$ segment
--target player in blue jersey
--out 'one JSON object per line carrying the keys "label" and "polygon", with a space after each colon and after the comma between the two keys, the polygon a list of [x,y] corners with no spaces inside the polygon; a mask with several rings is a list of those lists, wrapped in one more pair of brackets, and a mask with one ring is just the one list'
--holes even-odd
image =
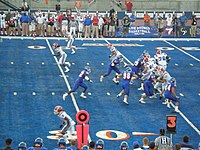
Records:
{"label": "player in blue jersey", "polygon": [[[113,60],[110,61],[112,62],[108,65],[108,69],[107,72],[102,75],[101,74],[100,81],[101,82],[102,82],[104,77],[109,76],[107,75],[111,75],[110,74],[113,69],[117,74],[120,74],[121,73],[119,69],[120,65],[120,62],[124,61],[123,60],[123,59],[122,55],[117,55]],[[117,83],[118,85],[119,81],[117,78],[117,75],[115,75],[114,79],[113,77],[113,82]]]}
{"label": "player in blue jersey", "polygon": [[124,94],[124,98],[123,102],[128,105],[128,101],[127,100],[129,95],[130,87],[130,82],[132,77],[138,78],[138,77],[135,73],[135,71],[134,73],[130,67],[127,67],[125,71],[121,74],[118,75],[118,77],[123,77],[122,88],[121,92],[117,95],[117,99],[118,98],[123,94]]}
{"label": "player in blue jersey", "polygon": [[87,86],[84,82],[84,78],[85,79],[90,82],[92,83],[93,81],[87,76],[90,74],[91,70],[89,66],[86,66],[81,72],[79,75],[79,76],[75,82],[75,84],[73,88],[69,91],[67,93],[63,94],[63,100],[65,100],[66,96],[67,96],[73,92],[75,92],[79,87],[80,86],[84,88],[84,89],[81,94],[80,97],[83,98],[87,98],[85,95],[85,93],[88,87]]}
{"label": "player in blue jersey", "polygon": [[[175,92],[176,84],[176,80],[173,76],[170,80],[170,82],[166,84],[164,91],[164,96],[167,100],[167,107],[170,108],[170,101],[174,101],[175,103],[175,112],[179,112],[178,108],[179,102],[179,98],[176,94]],[[162,91],[161,96],[160,100],[162,98],[163,92]]]}
{"label": "player in blue jersey", "polygon": [[141,94],[141,100],[140,98],[139,102],[145,104],[143,103],[147,103],[144,101],[145,98],[153,95],[154,94],[154,90],[153,81],[154,83],[156,79],[156,75],[152,72],[149,76],[148,78],[144,83],[144,92],[145,93]]}
{"label": "player in blue jersey", "polygon": [[34,142],[33,147],[30,147],[26,150],[47,150],[47,149],[45,146],[44,148],[43,139],[39,137],[37,138],[36,138]]}

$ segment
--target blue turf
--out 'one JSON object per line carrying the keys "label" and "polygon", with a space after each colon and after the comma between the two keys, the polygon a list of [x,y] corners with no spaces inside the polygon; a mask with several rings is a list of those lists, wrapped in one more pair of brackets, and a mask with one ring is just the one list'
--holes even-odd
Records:
{"label": "blue turf", "polygon": [[[0,102],[1,106],[0,113],[1,126],[0,145],[4,145],[3,141],[8,137],[12,137],[14,141],[13,145],[14,149],[21,140],[27,142],[28,146],[32,146],[34,139],[39,136],[43,138],[46,147],[51,149],[57,146],[56,141],[46,139],[49,131],[58,129],[61,122],[53,113],[53,108],[57,105],[62,105],[72,118],[75,119],[76,111],[69,96],[66,101],[62,101],[62,94],[68,90],[63,78],[59,76],[61,74],[51,53],[45,40],[10,40],[5,39],[0,45],[0,62],[1,67],[0,72],[1,78],[0,82],[1,86],[1,95]],[[139,140],[141,145],[142,137],[134,136],[130,134],[134,131],[158,133],[160,128],[166,128],[166,115],[171,113],[172,109],[168,110],[158,99],[147,99],[147,104],[143,105],[139,104],[138,101],[142,92],[137,90],[140,81],[136,81],[131,87],[131,91],[129,99],[129,106],[125,106],[122,102],[122,98],[116,99],[116,94],[121,91],[121,86],[117,85],[112,82],[113,72],[100,83],[98,78],[107,70],[109,50],[105,47],[99,47],[93,46],[89,47],[83,46],[87,49],[79,49],[75,55],[71,55],[69,50],[65,50],[68,55],[68,60],[76,63],[70,69],[68,80],[72,87],[78,75],[85,65],[89,62],[92,72],[90,76],[94,83],[93,84],[86,82],[89,88],[88,91],[93,94],[86,99],[80,99],[78,94],[83,90],[80,87],[75,95],[79,108],[87,110],[91,117],[89,122],[90,126],[90,135],[92,140],[97,140],[96,133],[101,130],[109,130],[109,129],[122,131],[131,135],[127,141],[132,149],[132,141]],[[176,49],[174,51],[165,51],[172,59],[169,65],[168,70],[172,76],[175,76],[177,80],[177,93],[183,92],[186,97],[181,97],[180,109],[199,130],[200,128],[200,121],[198,101],[199,99],[198,93],[200,93],[199,88],[200,77],[199,68],[199,62]],[[130,61],[134,61],[145,49],[149,51],[151,55],[156,53],[155,47],[173,47],[162,41],[141,41],[108,41],[112,43],[135,43],[145,45],[142,47],[117,47],[123,55],[127,57]],[[191,143],[196,147],[199,141],[199,136],[185,121],[180,115],[177,115],[177,133],[173,137],[174,144],[182,141],[182,137],[186,134],[191,138]],[[200,46],[199,41],[191,41],[187,42],[179,41],[168,41],[177,47],[186,46]],[[105,140],[106,150],[118,150],[121,141],[111,141]],[[74,41],[79,48],[84,43],[107,43],[104,41],[97,41],[90,40],[88,41]],[[37,50],[27,49],[31,45],[36,45],[45,46],[46,49]],[[49,40],[50,44],[57,42],[63,46],[67,46],[65,40]],[[186,51],[199,59],[200,55],[199,51]],[[149,137],[150,140],[154,140],[156,137]],[[14,96],[12,92],[16,92],[19,94]],[[32,92],[36,92],[36,96],[32,96]],[[55,96],[50,94],[55,91]],[[110,92],[110,97],[105,93]],[[9,64],[12,60],[15,64]],[[31,62],[27,66],[26,62]],[[180,66],[175,66],[176,62]],[[192,62],[193,66],[188,65]],[[44,61],[44,65],[40,64]],[[104,66],[100,65],[104,62]]]}

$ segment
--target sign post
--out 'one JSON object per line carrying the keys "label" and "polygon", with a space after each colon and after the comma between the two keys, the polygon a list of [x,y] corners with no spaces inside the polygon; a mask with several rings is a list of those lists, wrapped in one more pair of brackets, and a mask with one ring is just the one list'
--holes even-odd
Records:
{"label": "sign post", "polygon": [[78,123],[78,125],[76,125],[77,136],[78,146],[78,147],[80,150],[83,145],[88,145],[88,140],[89,130],[89,126],[90,125],[86,124],[89,120],[89,114],[88,112],[84,110],[80,110],[76,115],[76,120]]}
{"label": "sign post", "polygon": [[172,135],[175,134],[176,134],[176,126],[177,116],[175,115],[167,115],[167,122],[166,126],[167,128],[166,133],[170,134],[170,139],[172,142]]}

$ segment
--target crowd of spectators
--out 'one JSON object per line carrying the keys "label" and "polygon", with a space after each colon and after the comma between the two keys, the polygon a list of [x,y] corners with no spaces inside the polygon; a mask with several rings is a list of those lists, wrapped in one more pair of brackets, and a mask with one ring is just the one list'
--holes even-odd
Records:
{"label": "crowd of spectators", "polygon": [[[142,141],[135,141],[134,140],[132,144],[125,142],[127,141],[122,141],[120,145],[119,146],[119,150],[132,150],[130,149],[137,150],[196,150],[194,149],[200,150],[200,141],[199,144],[194,146],[195,145],[190,144],[190,140],[188,136],[183,136],[182,141],[180,141],[180,143],[173,144],[170,138],[165,135],[165,131],[164,129],[160,129],[160,136],[156,137],[154,141],[149,141],[148,137],[144,137]],[[66,144],[65,140],[62,136],[59,140],[58,138],[57,147],[55,144],[55,148],[52,149],[55,150],[103,150],[107,149],[103,139],[99,139],[95,142],[96,141],[90,141],[87,145],[83,145],[81,149],[77,149],[77,142],[75,139],[71,140],[69,144]],[[42,138],[38,137],[34,140],[33,146],[28,147],[26,143],[21,141],[18,145],[18,150],[48,150],[48,148],[44,147],[44,143]],[[5,147],[0,149],[3,150],[13,150],[12,145],[12,140],[13,139],[9,138],[5,140]]]}
{"label": "crowd of spectators", "polygon": [[[139,26],[144,26],[148,27],[153,26],[157,28],[158,36],[162,37],[165,27],[172,27],[173,31],[172,37],[179,37],[180,28],[185,29],[185,24],[189,19],[183,12],[183,16],[177,17],[177,14],[167,14],[164,19],[158,12],[155,15],[153,19],[147,12],[144,15],[144,24],[137,24],[137,17],[133,11],[130,16],[126,14],[123,19],[119,19],[117,14],[112,6],[108,14],[98,13],[94,14],[94,13],[83,14],[79,12],[75,13],[72,13],[71,10],[68,10],[64,13],[60,11],[60,6],[59,2],[56,6],[56,12],[45,13],[38,9],[35,13],[29,13],[29,11],[26,11],[28,6],[24,0],[23,4],[23,11],[10,12],[6,14],[3,12],[0,13],[0,21],[1,35],[9,35],[34,36],[56,36],[65,37],[68,31],[75,37],[83,38],[116,37],[118,32],[121,27],[122,29],[120,35],[128,37],[130,29],[130,27]],[[191,37],[196,37],[197,27],[197,20],[195,15],[192,15],[190,33]],[[152,25],[151,20],[154,20]]]}

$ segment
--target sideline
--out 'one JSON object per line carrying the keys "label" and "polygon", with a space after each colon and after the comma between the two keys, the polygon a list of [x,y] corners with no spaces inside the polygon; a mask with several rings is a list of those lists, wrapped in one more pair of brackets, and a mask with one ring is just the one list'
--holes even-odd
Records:
{"label": "sideline", "polygon": [[[107,40],[112,41],[200,41],[200,38],[76,38],[76,40],[82,40],[80,41],[87,40],[85,41],[90,40],[90,41],[92,40],[96,41],[98,40],[103,41]],[[0,36],[3,39],[28,39],[39,40],[43,39],[42,40],[46,39],[51,40],[49,39],[54,40],[65,40],[68,38],[62,37],[37,37],[33,38],[35,37],[18,36]]]}

